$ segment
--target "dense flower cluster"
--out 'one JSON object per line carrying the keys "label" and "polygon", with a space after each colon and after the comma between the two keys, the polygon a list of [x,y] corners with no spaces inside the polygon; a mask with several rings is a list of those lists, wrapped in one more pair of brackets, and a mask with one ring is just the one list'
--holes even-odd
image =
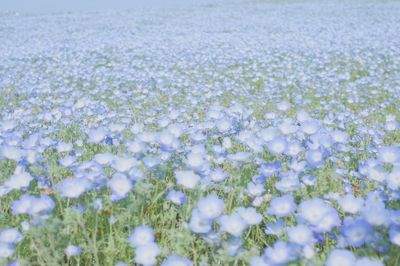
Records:
{"label": "dense flower cluster", "polygon": [[0,13],[0,204],[0,264],[19,265],[164,265],[229,265],[276,266],[288,264],[339,266],[367,266],[394,265],[400,261],[400,74],[400,6],[395,1],[375,2],[309,1],[288,4],[259,1],[224,3],[194,6],[186,9],[127,11],[79,14],[27,15]]}

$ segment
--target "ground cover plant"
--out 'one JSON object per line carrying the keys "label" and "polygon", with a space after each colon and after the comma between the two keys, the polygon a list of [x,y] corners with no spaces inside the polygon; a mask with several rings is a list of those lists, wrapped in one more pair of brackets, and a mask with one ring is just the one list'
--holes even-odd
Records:
{"label": "ground cover plant", "polygon": [[359,266],[400,265],[400,3],[395,1],[217,1],[215,3],[186,5],[179,8],[154,8],[106,12],[35,14],[0,12],[0,265],[233,265],[296,265]]}

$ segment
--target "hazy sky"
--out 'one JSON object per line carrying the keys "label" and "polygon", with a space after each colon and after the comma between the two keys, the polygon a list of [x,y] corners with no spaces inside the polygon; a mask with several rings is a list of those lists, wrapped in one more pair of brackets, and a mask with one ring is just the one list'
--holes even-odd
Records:
{"label": "hazy sky", "polygon": [[141,8],[146,7],[177,7],[194,5],[200,3],[211,3],[217,1],[207,0],[0,0],[0,10],[4,10],[33,13],[47,13],[63,11],[85,11],[104,10],[127,9],[133,9],[139,7]]}

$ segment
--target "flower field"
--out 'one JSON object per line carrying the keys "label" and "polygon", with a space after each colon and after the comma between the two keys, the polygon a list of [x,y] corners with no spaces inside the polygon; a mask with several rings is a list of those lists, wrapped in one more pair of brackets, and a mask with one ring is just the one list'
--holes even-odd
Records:
{"label": "flower field", "polygon": [[271,266],[290,265],[319,266],[400,266],[400,2],[392,0],[340,1],[294,1],[233,0],[173,7],[140,8],[133,10],[39,14],[21,14],[0,11],[0,265],[146,265],[180,266],[231,265]]}

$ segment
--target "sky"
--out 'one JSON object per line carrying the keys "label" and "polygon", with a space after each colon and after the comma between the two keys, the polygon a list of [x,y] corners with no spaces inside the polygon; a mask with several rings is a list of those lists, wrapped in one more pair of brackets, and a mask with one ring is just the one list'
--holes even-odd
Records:
{"label": "sky", "polygon": [[217,2],[210,0],[0,0],[0,11],[15,11],[23,13],[42,13],[65,12],[71,11],[80,12],[90,11],[107,10],[132,9],[150,7],[183,7],[201,3],[203,4]]}

